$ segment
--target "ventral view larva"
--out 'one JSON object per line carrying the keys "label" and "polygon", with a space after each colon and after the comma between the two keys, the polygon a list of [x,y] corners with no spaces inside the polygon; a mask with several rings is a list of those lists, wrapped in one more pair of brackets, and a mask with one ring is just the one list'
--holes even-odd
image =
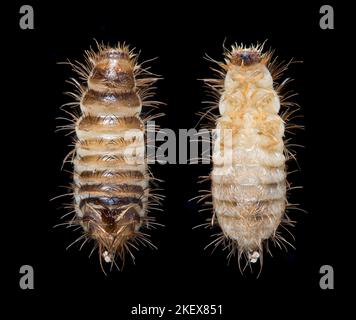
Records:
{"label": "ventral view larva", "polygon": [[[293,60],[282,62],[273,57],[273,51],[264,50],[263,45],[248,46],[242,45],[232,45],[231,50],[225,49],[224,61],[218,62],[207,56],[208,60],[214,64],[213,71],[217,77],[204,80],[207,88],[215,94],[215,101],[211,101],[211,107],[202,115],[210,118],[213,123],[215,135],[212,157],[213,168],[209,177],[211,181],[211,192],[208,190],[209,200],[204,203],[213,206],[213,217],[206,225],[218,224],[222,232],[208,245],[215,248],[220,245],[227,251],[229,260],[236,254],[240,270],[243,271],[247,265],[259,261],[262,268],[263,250],[271,253],[269,242],[280,248],[288,246],[295,247],[282,234],[282,229],[288,232],[294,241],[294,237],[287,227],[296,223],[286,214],[297,206],[288,201],[287,193],[294,188],[287,179],[288,172],[286,164],[290,160],[296,160],[296,152],[288,146],[294,146],[286,136],[286,131],[301,129],[301,125],[293,122],[299,110],[299,105],[291,100],[292,94],[283,92],[291,79],[287,78],[283,80],[284,74]],[[240,261],[243,256],[247,262],[242,268]],[[199,199],[207,199],[205,193]]]}

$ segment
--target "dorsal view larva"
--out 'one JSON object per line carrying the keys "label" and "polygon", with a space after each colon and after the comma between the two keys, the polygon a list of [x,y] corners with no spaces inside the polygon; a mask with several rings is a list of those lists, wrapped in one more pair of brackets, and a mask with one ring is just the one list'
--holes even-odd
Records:
{"label": "dorsal view larva", "polygon": [[220,70],[212,69],[219,73],[221,79],[205,79],[207,86],[218,97],[216,105],[220,115],[215,117],[215,139],[213,143],[213,168],[210,176],[212,203],[214,212],[212,222],[219,225],[221,232],[209,245],[216,247],[221,244],[229,251],[228,257],[237,256],[240,269],[240,257],[246,257],[246,266],[260,261],[262,267],[263,251],[264,247],[269,251],[268,243],[270,239],[276,246],[282,247],[289,243],[280,233],[280,227],[284,228],[293,224],[286,214],[286,210],[293,205],[288,203],[286,196],[289,186],[286,180],[286,161],[295,155],[286,147],[285,130],[299,126],[290,123],[289,119],[295,111],[295,104],[280,96],[282,87],[289,81],[282,81],[279,86],[275,84],[288,65],[271,60],[272,52],[264,53],[262,46],[249,47],[235,45],[225,52],[225,61],[220,63],[210,59],[219,65]]}
{"label": "dorsal view larva", "polygon": [[79,108],[79,115],[75,115],[72,110],[65,109],[68,114],[73,115],[71,128],[75,131],[74,149],[67,158],[73,165],[73,179],[72,194],[74,198],[73,211],[75,215],[68,225],[81,225],[82,235],[74,242],[93,242],[93,249],[98,248],[101,266],[103,261],[118,266],[114,259],[118,256],[122,264],[127,254],[134,258],[133,253],[140,244],[154,247],[144,229],[154,225],[153,218],[147,215],[149,210],[159,203],[160,195],[153,194],[149,181],[154,179],[149,172],[145,155],[145,122],[155,116],[141,117],[142,107],[155,107],[158,103],[151,100],[153,84],[158,78],[146,68],[137,63],[137,55],[125,45],[118,44],[115,48],[99,44],[97,50],[85,51],[85,62],[69,63],[84,83],[71,79],[78,92],[70,93],[77,101],[66,104],[70,107]]}

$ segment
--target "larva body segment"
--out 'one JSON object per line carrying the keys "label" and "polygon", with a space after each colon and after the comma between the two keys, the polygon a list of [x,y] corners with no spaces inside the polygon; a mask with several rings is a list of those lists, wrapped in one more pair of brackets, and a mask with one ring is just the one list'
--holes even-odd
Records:
{"label": "larva body segment", "polygon": [[285,128],[283,119],[279,116],[280,106],[280,99],[274,87],[273,77],[267,67],[270,59],[270,54],[262,54],[261,49],[257,47],[247,48],[234,46],[231,52],[226,55],[225,64],[220,64],[225,71],[225,77],[219,88],[221,94],[218,106],[220,115],[216,121],[216,138],[213,145],[213,169],[211,173],[213,209],[219,225],[222,230],[222,237],[229,242],[232,252],[237,249],[241,258],[242,253],[251,262],[256,262],[261,255],[264,243],[268,240],[276,238],[276,230],[283,220],[286,207],[286,191],[287,187],[285,162],[286,158],[284,153],[285,149],[283,140]]}
{"label": "larva body segment", "polygon": [[136,56],[125,46],[119,46],[112,48],[101,45],[97,53],[91,51],[86,52],[87,64],[77,64],[72,66],[87,82],[87,87],[80,86],[80,94],[78,98],[80,105],[81,115],[76,119],[75,128],[76,137],[73,163],[74,167],[74,181],[73,186],[75,215],[74,222],[82,226],[85,237],[94,240],[99,251],[100,261],[113,262],[117,255],[123,260],[126,250],[132,255],[130,249],[137,247],[133,244],[138,242],[152,244],[140,230],[141,226],[148,224],[147,212],[149,192],[149,176],[145,156],[145,125],[140,115],[145,97],[150,91],[149,85],[157,79],[153,78],[141,78],[149,73],[136,64]]}

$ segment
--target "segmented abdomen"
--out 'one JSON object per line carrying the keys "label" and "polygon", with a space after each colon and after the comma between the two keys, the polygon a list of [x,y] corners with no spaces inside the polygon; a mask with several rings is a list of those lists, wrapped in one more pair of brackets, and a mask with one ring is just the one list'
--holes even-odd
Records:
{"label": "segmented abdomen", "polygon": [[100,255],[108,262],[113,261],[116,255],[122,256],[127,248],[128,241],[136,236],[140,227],[145,219],[148,194],[148,181],[145,155],[144,124],[140,117],[142,104],[135,82],[135,62],[127,48],[119,46],[113,49],[107,48],[101,49],[98,54],[90,57],[92,66],[87,81],[88,87],[83,93],[80,103],[81,115],[77,121],[75,128],[77,138],[74,163],[74,190],[76,215],[88,236],[97,241]]}
{"label": "segmented abdomen", "polygon": [[279,98],[273,87],[273,80],[263,58],[258,50],[239,48],[235,47],[228,57],[226,67],[226,74],[219,104],[219,109],[221,116],[217,120],[217,138],[215,142],[213,151],[212,192],[214,210],[224,235],[234,243],[241,254],[245,253],[251,262],[256,262],[262,251],[263,242],[269,238],[273,238],[285,212],[286,200],[286,181],[284,147],[283,139],[284,133],[284,122],[278,114],[280,107]]}

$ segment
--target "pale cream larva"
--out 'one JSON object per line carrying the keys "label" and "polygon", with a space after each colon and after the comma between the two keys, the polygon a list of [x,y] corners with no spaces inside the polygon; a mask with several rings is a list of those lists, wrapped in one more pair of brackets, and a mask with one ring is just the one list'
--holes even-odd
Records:
{"label": "pale cream larva", "polygon": [[[287,203],[286,198],[287,183],[286,178],[286,168],[285,164],[287,156],[283,139],[285,130],[284,120],[280,115],[280,98],[274,87],[274,80],[271,74],[270,53],[263,54],[260,47],[247,48],[240,46],[233,46],[232,50],[226,54],[225,63],[220,63],[224,76],[221,82],[209,80],[219,92],[220,96],[218,107],[220,115],[216,120],[216,133],[213,145],[213,169],[211,173],[212,187],[212,198],[214,213],[222,232],[218,242],[224,242],[231,250],[230,255],[238,251],[239,259],[243,254],[252,264],[262,258],[263,247],[269,239],[280,241],[277,229],[282,223],[291,224],[285,213]],[[281,70],[274,70],[275,75]]]}

